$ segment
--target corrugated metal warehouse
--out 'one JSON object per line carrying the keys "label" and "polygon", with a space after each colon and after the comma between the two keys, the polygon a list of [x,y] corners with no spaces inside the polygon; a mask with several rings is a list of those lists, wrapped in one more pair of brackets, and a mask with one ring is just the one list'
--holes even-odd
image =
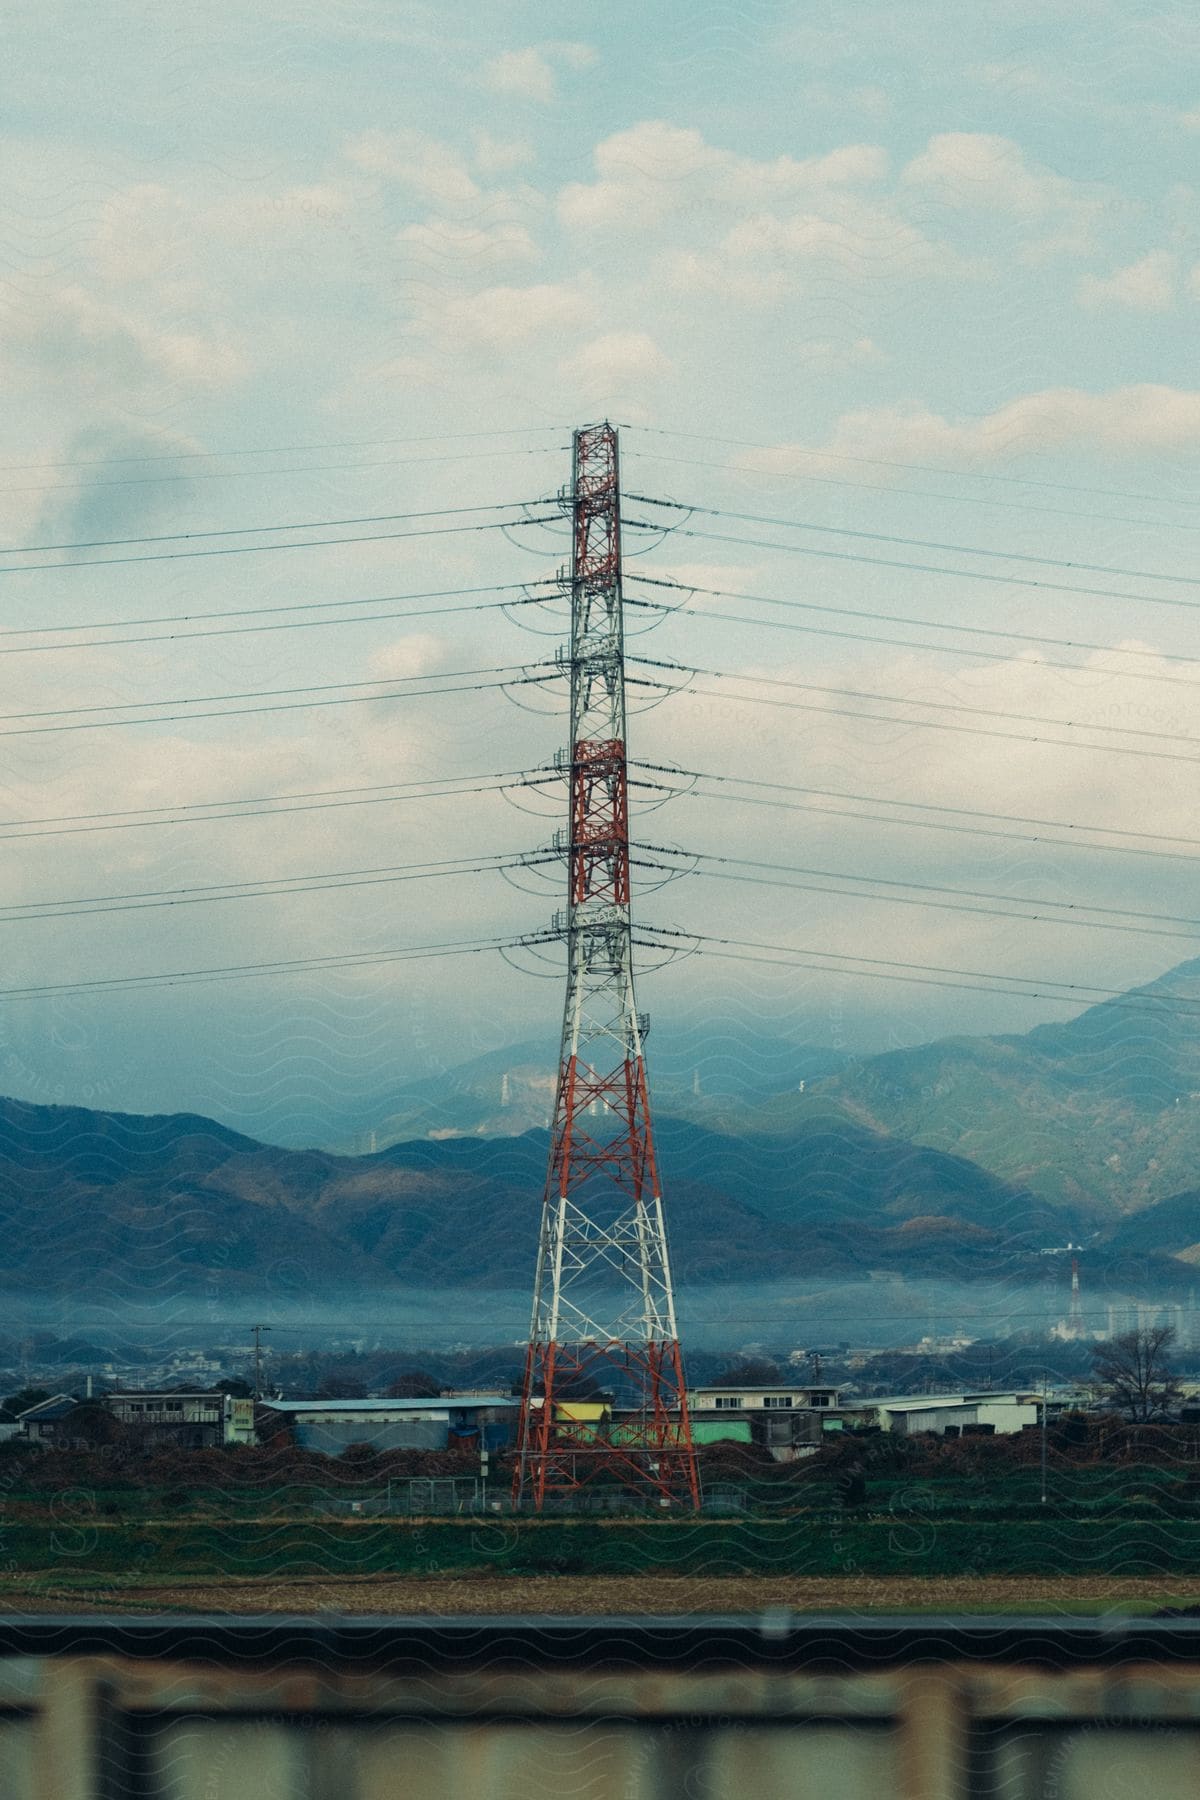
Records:
{"label": "corrugated metal warehouse", "polygon": [[400,1449],[442,1450],[447,1448],[485,1446],[490,1450],[504,1448],[513,1438],[520,1402],[505,1394],[443,1396],[432,1398],[263,1401],[261,1410],[276,1417],[282,1430],[290,1430],[297,1444],[336,1457],[353,1444],[368,1444],[377,1451]]}

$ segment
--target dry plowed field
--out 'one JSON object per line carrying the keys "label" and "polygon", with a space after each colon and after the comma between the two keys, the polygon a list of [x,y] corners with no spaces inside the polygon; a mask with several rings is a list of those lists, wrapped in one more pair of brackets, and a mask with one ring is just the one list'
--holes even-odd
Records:
{"label": "dry plowed field", "polygon": [[1151,1610],[1165,1606],[1200,1605],[1200,1581],[1168,1582],[1137,1578],[921,1578],[603,1577],[303,1577],[179,1580],[168,1583],[62,1584],[49,1575],[0,1578],[0,1613],[182,1612],[391,1614],[396,1615],[572,1614],[621,1616],[759,1612],[776,1608],[799,1612],[909,1611],[1052,1613],[1056,1611]]}

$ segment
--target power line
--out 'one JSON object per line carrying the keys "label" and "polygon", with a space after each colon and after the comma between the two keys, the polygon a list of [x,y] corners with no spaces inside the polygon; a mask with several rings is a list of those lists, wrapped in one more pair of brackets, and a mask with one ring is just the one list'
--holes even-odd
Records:
{"label": "power line", "polygon": [[216,981],[258,978],[266,975],[318,969],[334,971],[461,954],[479,954],[543,940],[535,936],[516,939],[504,937],[447,941],[439,944],[404,947],[382,951],[345,953],[323,956],[131,976],[0,989],[0,1000],[35,998],[51,994],[79,994],[91,992],[140,991],[144,989]]}
{"label": "power line", "polygon": [[[344,695],[336,699],[289,701],[264,706],[221,708],[199,712],[155,714],[138,719],[92,720],[56,725],[26,726],[0,732],[0,737],[104,729],[229,716],[249,716],[340,705],[423,698],[448,693],[482,692],[490,689],[540,685],[558,679],[561,672],[551,667],[545,675],[523,673],[490,680],[422,688],[418,691]],[[327,693],[335,689],[390,685],[398,681],[432,681],[445,675],[502,673],[505,668],[523,670],[540,665],[503,665],[494,670],[438,672],[438,676],[392,677],[374,681],[316,685],[305,688],[260,691],[265,694]],[[62,709],[58,712],[29,713],[0,716],[6,718],[55,717],[64,712],[86,712],[117,709],[118,702],[109,707]],[[191,700],[125,703],[128,709],[164,704],[201,705],[203,697]],[[255,698],[255,693],[211,697],[218,699]]]}
{"label": "power line", "polygon": [[34,463],[0,464],[0,473],[37,469],[100,467],[138,463],[321,452],[340,449],[375,448],[400,444],[481,440],[485,438],[520,436],[554,433],[560,435],[568,428],[558,425],[503,429],[480,431],[423,434],[411,436],[332,441],[311,444],[224,448],[200,451],[153,452],[142,455],[47,461]]}
{"label": "power line", "polygon": [[[36,645],[0,646],[0,655],[19,655],[37,653],[71,652],[84,648],[108,648],[163,642],[184,642],[210,638],[377,623],[418,618],[432,618],[490,611],[503,611],[527,605],[544,605],[546,597],[526,594],[526,598],[491,602],[475,602],[449,606],[408,608],[398,611],[338,616],[216,628],[185,632],[156,633],[113,638],[87,639]],[[384,604],[381,600],[352,600],[340,602],[315,603],[306,610],[325,609]],[[264,612],[286,612],[300,609],[285,607],[260,609]],[[526,589],[539,583],[506,584]]]}
{"label": "power line", "polygon": [[[673,940],[681,950],[749,962],[757,961],[804,968],[825,973],[842,973],[942,987],[951,987],[1021,998],[1040,998],[1078,1004],[1080,996],[1091,995],[1135,1006],[1151,1006],[1161,1011],[1200,1014],[1200,1006],[1177,994],[1154,995],[1038,977],[1019,977],[995,971],[961,970],[942,966],[821,951],[805,947],[775,945],[657,927],[639,927],[653,932],[655,936],[637,939],[646,947],[657,949],[669,948]],[[1006,982],[1008,986],[974,987],[976,981]],[[830,964],[867,964],[864,968],[830,969]],[[922,975],[884,973],[888,970],[921,971]],[[763,956],[742,955],[739,951],[760,951],[771,953]],[[962,981],[945,981],[937,976],[964,977]],[[813,957],[823,959],[818,962],[796,960]],[[1064,989],[1063,994],[1047,991],[1052,988]]]}
{"label": "power line", "polygon": [[[638,866],[685,875],[696,874],[713,880],[725,880],[862,899],[893,905],[928,908],[972,916],[993,917],[1164,938],[1194,940],[1200,935],[1200,921],[1184,919],[1177,922],[1195,927],[1191,930],[1160,929],[1115,922],[1119,918],[1170,919],[1174,917],[1100,906],[1084,908],[1077,903],[990,893],[837,871],[823,871],[694,852],[670,852],[699,864],[711,862],[728,866],[737,873],[697,866],[679,869],[670,863],[641,859]],[[855,887],[831,887],[820,881],[793,881],[741,873],[747,869],[769,869],[859,884]],[[925,897],[939,894],[1001,900],[1007,903],[1004,907],[973,906]],[[865,893],[862,888],[873,886],[903,888],[910,893]],[[1068,916],[1014,910],[1021,906],[1054,908]],[[1078,910],[1113,915],[1112,919],[1087,919],[1073,916]],[[918,892],[922,898],[909,897]]]}
{"label": "power line", "polygon": [[[311,791],[273,796],[246,797],[125,811],[51,816],[24,821],[0,821],[0,839],[69,835],[85,831],[126,829],[249,818],[285,816],[291,813],[372,804],[475,795],[499,790],[509,785],[522,785],[538,771],[518,770],[486,776],[432,777],[420,782],[375,784],[356,788]],[[436,783],[475,783],[467,786],[440,786]],[[60,827],[64,829],[41,830],[34,827]],[[214,811],[218,808],[239,808],[235,811]],[[292,800],[310,804],[291,805]]]}
{"label": "power line", "polygon": [[491,521],[481,524],[426,528],[414,531],[388,532],[330,538],[310,539],[251,545],[210,547],[205,549],[152,553],[144,556],[93,559],[79,558],[66,562],[27,564],[0,570],[0,575],[12,575],[51,570],[67,570],[97,566],[122,566],[165,561],[272,552],[283,550],[306,549],[364,543],[457,535],[547,523],[561,523],[561,515],[556,512],[538,518],[525,516],[513,519]]}
{"label": "power line", "polygon": [[[905,889],[907,893],[1004,902],[1003,909],[960,905],[893,894],[866,894],[859,897],[903,905],[932,906],[951,911],[1175,938],[1194,938],[1200,930],[1200,920],[1136,910],[964,889],[835,870],[816,869],[711,853],[669,851],[654,845],[637,845],[651,855],[635,858],[635,866],[678,873],[701,873],[713,879],[730,879],[811,892],[853,895],[855,888],[832,888],[818,884],[827,881]],[[416,864],[383,865],[207,884],[203,886],[55,898],[0,906],[0,922],[8,923],[180,906],[240,899],[261,899],[462,874],[476,875],[557,862],[559,851],[548,850],[531,854],[514,851]],[[814,877],[817,883],[766,880],[752,875],[726,874],[701,866],[678,871],[673,863],[653,860],[666,854],[694,865],[715,864],[730,870],[766,870],[776,874]],[[1065,914],[1088,912],[1106,915],[1104,919],[1050,918],[1013,908],[1046,907]],[[1193,931],[1151,930],[1109,920],[1143,919],[1158,925],[1192,925]]]}
{"label": "power line", "polygon": [[[1119,745],[1087,744],[1074,741],[1019,733],[1005,733],[990,728],[953,724],[945,721],[904,719],[851,708],[818,707],[806,702],[779,700],[764,696],[729,694],[721,690],[688,685],[685,689],[677,690],[699,697],[769,706],[774,708],[808,711],[818,716],[850,718],[915,729],[930,729],[965,735],[983,736],[1009,742],[1026,742],[1049,747],[1059,747],[1154,760],[1196,763],[1200,758]],[[661,689],[666,684],[646,683]]]}
{"label": "power line", "polygon": [[[633,766],[690,780],[758,788],[783,793],[807,794],[819,798],[843,799],[867,805],[891,806],[910,811],[931,812],[962,819],[976,818],[1044,826],[1065,831],[1089,830],[1127,838],[1187,844],[1200,849],[1200,840],[1163,833],[1140,832],[1102,826],[995,813],[975,809],[955,808],[790,784],[759,781],[747,777],[722,775],[639,761]],[[652,784],[673,797],[728,801],[740,805],[756,805],[810,811],[817,814],[883,824],[916,827],[1060,847],[1188,861],[1198,860],[1181,852],[1170,852],[1120,844],[1094,844],[1075,839],[1054,839],[1035,834],[1000,832],[980,827],[920,818],[897,818],[730,793],[711,793],[688,787],[672,789],[665,784]]]}
{"label": "power line", "polygon": [[[26,484],[9,484],[0,488],[0,492],[9,494],[53,492],[58,491],[92,494],[99,490],[113,487],[184,484],[191,487],[198,482],[266,479],[318,473],[418,467],[523,456],[545,456],[558,447],[548,445],[528,448],[505,447],[492,450],[441,455],[344,461],[302,465],[271,466],[199,471],[192,469],[176,474],[152,474],[95,480]],[[101,466],[92,464],[69,465],[82,467]]]}
{"label": "power line", "polygon": [[[818,602],[782,598],[702,586],[665,578],[635,574],[630,578],[643,584],[686,594],[719,597],[797,611],[952,632],[968,636],[1001,640],[1019,645],[1044,646],[1197,665],[1200,656],[1154,650],[1126,649],[1108,643],[1046,636],[882,612]],[[946,650],[956,654],[982,655],[987,653],[956,645],[880,638],[874,633],[870,638],[856,637],[851,641],[902,644],[906,647]],[[667,614],[687,611],[700,618],[725,618],[740,623],[767,623],[701,609],[664,605],[658,609]],[[1046,663],[1041,666],[1081,670],[1082,664]],[[1172,679],[1133,671],[1119,671],[1134,674],[1139,679]],[[642,606],[655,604],[627,596],[627,603]],[[816,630],[807,626],[792,626],[793,630]],[[829,632],[822,635],[847,636],[843,633]]]}
{"label": "power line", "polygon": [[[764,685],[898,705],[913,706],[941,712],[953,712],[1050,726],[1062,729],[1079,729],[1179,743],[1200,744],[1200,740],[1175,733],[1057,719],[959,703],[938,702],[861,690],[854,690],[781,678],[700,667],[666,659],[631,657],[638,665],[722,680],[742,680]],[[1119,746],[1093,745],[1083,747],[1118,752]],[[902,724],[923,724],[927,721],[890,720]],[[734,696],[754,700],[757,696]]]}
{"label": "power line", "polygon": [[[1193,610],[1200,603],[1175,597],[1150,595],[1127,591],[1047,581],[1017,574],[1001,574],[870,555],[866,553],[842,552],[811,545],[789,544],[692,528],[680,524],[670,528],[670,535],[726,543],[742,547],[760,548],[807,556],[984,582],[1005,586],[1019,585],[1041,591],[1122,600],[1139,604],[1165,606]],[[660,533],[665,528],[649,521],[627,519],[622,522],[629,529]]]}
{"label": "power line", "polygon": [[1014,561],[1079,571],[1193,586],[1200,586],[1200,577],[1195,577],[1023,553],[915,538],[854,528],[830,526],[808,521],[793,520],[669,500],[656,500],[650,496],[630,494],[625,497],[632,501],[683,512],[690,516],[706,516],[804,531],[830,536],[846,537],[904,547],[936,550],[996,560]]}
{"label": "power line", "polygon": [[[684,615],[704,620],[735,623],[761,629],[782,630],[874,646],[900,647],[1012,665],[1014,658],[1011,652],[991,651],[955,644],[851,632],[790,620],[766,619],[685,605],[673,606],[626,596],[626,604],[657,612],[665,618]],[[1081,663],[1070,663],[1039,656],[1026,666],[1088,675],[1113,675],[1160,684],[1196,687],[1198,683],[1190,678],[1139,670],[1094,670]]]}
{"label": "power line", "polygon": [[350,525],[393,523],[419,518],[452,516],[478,512],[511,511],[524,505],[546,504],[543,499],[518,499],[510,502],[427,509],[408,512],[311,520],[290,521],[274,524],[184,531],[122,538],[5,547],[0,554],[11,555],[70,551],[104,547],[121,547],[217,537],[256,535],[286,531],[328,529]]}
{"label": "power line", "polygon": [[[868,482],[811,473],[801,470],[768,469],[740,463],[720,463],[634,450],[633,455],[645,461],[716,470],[720,472],[756,475],[768,480],[789,479],[825,486],[982,506],[1104,523],[1123,523],[1150,529],[1200,530],[1200,524],[1189,520],[1156,520],[1043,505],[1027,500],[1008,500],[989,495],[941,493],[898,486],[890,481]],[[1169,501],[1168,496],[1157,496],[1173,504],[1193,504]],[[820,452],[802,452],[819,457]],[[906,468],[914,465],[885,465]]]}
{"label": "power line", "polygon": [[556,853],[549,851],[539,857],[517,852],[496,853],[482,858],[456,858],[416,865],[386,865],[360,869],[338,870],[292,876],[249,878],[242,881],[111,895],[72,897],[0,906],[0,923],[27,923],[35,920],[87,916],[243,899],[273,898],[371,885],[385,885],[410,880],[500,872],[509,868],[533,866],[555,859]]}
{"label": "power line", "polygon": [[388,604],[402,601],[447,598],[463,598],[486,593],[523,592],[542,586],[558,586],[557,576],[528,581],[501,584],[487,583],[463,588],[412,591],[407,593],[319,602],[312,601],[169,615],[136,616],[96,621],[84,620],[67,623],[26,627],[12,626],[0,628],[0,638],[38,636],[88,630],[119,630],[167,624],[187,624],[214,620],[252,618],[293,612]]}
{"label": "power line", "polygon": [[[989,471],[957,469],[852,454],[825,449],[812,449],[790,445],[784,447],[789,454],[877,467],[885,467],[1021,486],[1030,486],[1051,490],[1189,506],[1195,506],[1195,499],[1181,499],[1162,494],[1157,495],[1047,480],[1043,478],[1006,475]],[[688,440],[694,442],[721,443],[736,447],[756,449],[778,454],[782,446],[706,434],[687,433],[659,427],[625,424],[620,428],[638,433]]]}

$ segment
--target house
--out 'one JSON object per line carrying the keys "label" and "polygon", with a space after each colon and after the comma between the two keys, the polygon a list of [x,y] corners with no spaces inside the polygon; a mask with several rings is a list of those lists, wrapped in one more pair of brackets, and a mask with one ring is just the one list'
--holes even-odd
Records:
{"label": "house", "polygon": [[782,1382],[764,1385],[750,1385],[736,1382],[689,1388],[687,1395],[689,1410],[694,1412],[727,1411],[738,1413],[832,1408],[837,1406],[840,1390],[834,1385],[809,1385],[793,1386]]}
{"label": "house", "polygon": [[789,1461],[814,1452],[828,1429],[842,1429],[839,1388],[828,1385],[789,1385],[782,1382],[765,1386],[733,1383],[692,1388],[687,1393],[693,1440],[698,1444],[761,1441],[776,1461]]}
{"label": "house", "polygon": [[130,1390],[110,1393],[102,1397],[102,1403],[120,1424],[154,1442],[185,1448],[210,1448],[234,1441],[253,1441],[244,1435],[244,1426],[234,1434],[234,1406],[244,1409],[248,1403],[235,1401],[221,1390]]}
{"label": "house", "polygon": [[20,1432],[31,1441],[55,1447],[71,1447],[80,1441],[72,1429],[72,1417],[80,1403],[72,1396],[59,1394],[51,1397],[20,1413],[17,1422]]}

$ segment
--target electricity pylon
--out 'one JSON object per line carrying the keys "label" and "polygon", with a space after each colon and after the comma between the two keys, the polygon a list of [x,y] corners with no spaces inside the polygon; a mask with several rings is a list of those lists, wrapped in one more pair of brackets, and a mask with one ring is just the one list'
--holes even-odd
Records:
{"label": "electricity pylon", "polygon": [[[632,955],[625,684],[618,449],[616,429],[606,423],[576,431],[573,443],[571,600],[569,752],[558,759],[568,778],[568,905],[558,924],[567,945],[567,989],[547,1179],[543,1204],[514,1482],[515,1503],[541,1510],[546,1500],[598,1481],[614,1482],[668,1505],[699,1506],[699,1482],[689,1420],[643,1050],[646,1022],[636,1009]],[[622,1417],[586,1399],[610,1394]]]}

